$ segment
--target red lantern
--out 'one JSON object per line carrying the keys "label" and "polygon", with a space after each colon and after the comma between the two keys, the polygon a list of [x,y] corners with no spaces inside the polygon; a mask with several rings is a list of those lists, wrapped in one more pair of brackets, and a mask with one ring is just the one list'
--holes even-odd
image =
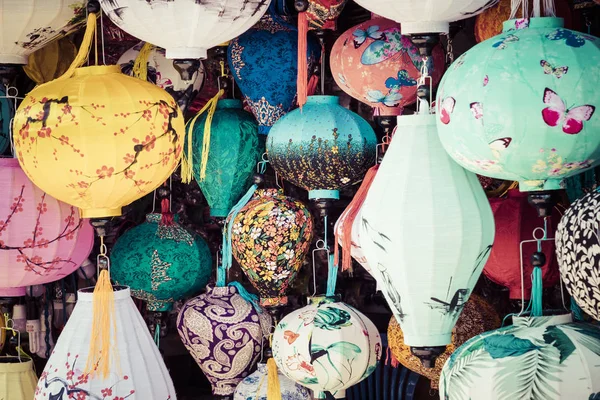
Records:
{"label": "red lantern", "polygon": [[[509,298],[514,299],[521,299],[521,258],[520,245],[521,241],[533,239],[533,233],[536,228],[543,228],[544,224],[543,219],[538,217],[535,208],[528,203],[527,193],[523,193],[516,189],[508,190],[507,198],[491,198],[490,202],[495,219],[496,233],[492,250],[483,272],[492,281],[509,289]],[[555,244],[553,240],[542,241],[542,251],[546,257],[546,263],[542,268],[542,278],[544,287],[552,287],[559,281],[559,273],[555,255]],[[530,299],[532,285],[531,276],[533,269],[531,258],[532,254],[537,251],[537,242],[528,242],[523,244],[522,256],[524,275],[524,299]],[[558,218],[548,220],[548,237],[552,237],[558,223]],[[544,233],[540,230],[536,230],[536,237],[541,238]]]}

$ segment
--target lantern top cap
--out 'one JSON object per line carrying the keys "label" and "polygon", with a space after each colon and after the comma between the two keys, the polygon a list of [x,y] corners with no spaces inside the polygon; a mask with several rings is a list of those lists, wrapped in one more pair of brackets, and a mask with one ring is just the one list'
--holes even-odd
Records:
{"label": "lantern top cap", "polygon": [[316,95],[314,96],[308,96],[306,104],[339,104],[339,97],[337,96],[325,95]]}
{"label": "lantern top cap", "polygon": [[4,375],[5,374],[10,374],[27,372],[32,370],[32,360],[24,361],[20,361],[19,357],[13,356],[3,357],[0,361],[0,374]]}
{"label": "lantern top cap", "polygon": [[[529,19],[529,23],[528,28],[564,28],[564,19],[556,17],[534,17]],[[515,30],[515,22],[518,19],[512,19],[503,22],[503,33]]]}
{"label": "lantern top cap", "polygon": [[[113,286],[114,293],[114,297],[115,301],[120,300],[131,297],[130,287],[126,286],[117,286]],[[93,302],[93,287],[89,288],[86,288],[78,290],[78,301],[87,302]]]}
{"label": "lantern top cap", "polygon": [[115,65],[111,65],[107,66],[101,65],[103,66],[95,66],[81,67],[76,69],[73,76],[84,76],[99,75],[103,75],[115,73],[121,74],[121,70],[119,66]]}
{"label": "lantern top cap", "polygon": [[216,109],[242,109],[242,102],[241,100],[233,99],[223,99],[218,101]]}
{"label": "lantern top cap", "polygon": [[0,167],[18,167],[19,165],[18,159],[10,157],[3,157],[1,158],[0,159]]}
{"label": "lantern top cap", "polygon": [[413,126],[436,126],[436,114],[413,114],[411,115],[403,115],[397,117],[397,126],[406,126],[404,127]]}
{"label": "lantern top cap", "polygon": [[[563,313],[565,314],[553,315],[548,315],[539,317],[525,316],[513,316],[513,325],[519,327],[544,327],[554,325],[559,325],[568,324],[573,322],[573,318],[571,313]],[[532,324],[533,320],[537,320],[536,324]]]}

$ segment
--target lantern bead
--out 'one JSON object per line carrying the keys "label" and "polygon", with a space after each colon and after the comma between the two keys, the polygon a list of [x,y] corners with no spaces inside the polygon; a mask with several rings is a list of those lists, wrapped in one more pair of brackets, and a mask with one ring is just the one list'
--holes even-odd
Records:
{"label": "lantern bead", "polygon": [[546,257],[544,253],[542,252],[536,252],[532,254],[531,258],[531,262],[534,268],[535,267],[541,267],[546,264]]}
{"label": "lantern bead", "polygon": [[88,0],[87,3],[87,12],[90,13],[99,13],[101,8],[98,0]]}
{"label": "lantern bead", "polygon": [[309,6],[309,1],[307,0],[295,0],[294,3],[294,7],[297,12],[306,12]]}
{"label": "lantern bead", "polygon": [[419,358],[424,368],[433,368],[435,364],[436,359],[442,354],[446,351],[446,346],[435,346],[433,347],[410,347],[412,354]]}

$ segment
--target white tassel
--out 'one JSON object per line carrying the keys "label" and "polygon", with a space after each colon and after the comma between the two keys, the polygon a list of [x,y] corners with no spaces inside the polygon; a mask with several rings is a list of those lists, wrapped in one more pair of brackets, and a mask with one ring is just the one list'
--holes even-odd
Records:
{"label": "white tassel", "polygon": [[[522,11],[526,10],[524,4],[526,4],[528,0],[511,0],[511,11],[510,18],[508,19],[512,19],[516,18],[516,17],[519,7],[523,7]],[[523,16],[522,14],[522,18],[525,18],[524,14]]]}
{"label": "white tassel", "polygon": [[537,18],[539,18],[541,15],[541,0],[534,0],[533,6],[534,6],[533,12],[533,16]]}
{"label": "white tassel", "polygon": [[549,17],[556,17],[555,3],[554,0],[544,0],[544,16]]}

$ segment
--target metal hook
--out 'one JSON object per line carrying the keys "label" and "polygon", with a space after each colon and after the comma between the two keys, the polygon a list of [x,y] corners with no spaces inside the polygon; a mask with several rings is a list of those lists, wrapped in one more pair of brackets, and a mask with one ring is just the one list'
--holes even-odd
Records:
{"label": "metal hook", "polygon": [[269,162],[267,153],[265,152],[264,152],[261,157],[261,161],[258,162],[256,172],[262,174],[264,174],[266,170],[266,166]]}
{"label": "metal hook", "polygon": [[0,327],[0,330],[5,330],[12,333],[14,335],[12,336],[17,336],[17,357],[20,363],[22,362],[21,355],[21,334],[19,330],[14,329],[14,321],[10,318],[8,313],[4,314],[5,323],[5,327]]}
{"label": "metal hook", "polygon": [[329,258],[330,252],[329,248],[327,247],[325,242],[323,239],[319,239],[315,244],[315,248],[312,252],[312,256],[313,278],[313,285],[314,291],[313,289],[312,297],[316,296],[317,292],[316,273],[316,266],[315,255],[317,252],[324,251],[327,253],[327,258]]}

